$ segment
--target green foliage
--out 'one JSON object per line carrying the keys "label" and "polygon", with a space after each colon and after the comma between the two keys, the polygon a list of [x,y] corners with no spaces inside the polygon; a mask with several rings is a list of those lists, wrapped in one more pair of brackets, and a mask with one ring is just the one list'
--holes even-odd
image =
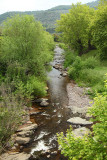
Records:
{"label": "green foliage", "polygon": [[101,94],[103,95],[98,94],[97,97],[94,98],[94,102],[93,106],[89,109],[89,114],[92,115],[93,119],[92,117],[91,121],[95,122],[92,127],[92,133],[89,134],[91,135],[86,135],[81,139],[80,137],[76,138],[73,136],[72,129],[69,129],[65,137],[63,133],[57,134],[58,136],[59,149],[61,149],[61,153],[70,160],[81,160],[79,159],[88,160],[102,160],[107,159],[107,120],[106,122],[107,116],[107,91],[105,95]]}
{"label": "green foliage", "polygon": [[77,55],[73,53],[75,52],[67,51],[65,53],[65,58],[64,67],[66,68],[71,65],[72,65],[72,64],[75,60],[76,56]]}
{"label": "green foliage", "polygon": [[104,3],[104,5],[99,6],[98,10],[96,10],[96,15],[93,22],[92,21],[91,28],[91,32],[93,39],[93,43],[97,48],[99,51],[101,59],[105,59],[106,58],[107,60],[107,3]]}
{"label": "green foliage", "polygon": [[[69,71],[69,76],[75,79],[78,77],[79,78],[81,78],[81,76],[84,80],[85,76],[84,78],[85,74],[88,81],[89,75],[88,78],[86,73],[90,72],[89,71],[89,69],[93,69],[97,66],[99,65],[99,61],[94,57],[90,57],[84,60],[82,60],[82,58],[78,56],[75,57],[74,56],[72,60],[73,62],[71,68],[70,66],[68,73]],[[92,77],[91,75],[90,80]]]}
{"label": "green foliage", "polygon": [[11,134],[13,134],[15,130],[16,130],[18,126],[21,122],[22,118],[21,118],[23,113],[22,110],[22,106],[26,104],[23,103],[25,102],[20,99],[20,100],[19,102],[19,98],[15,96],[12,92],[9,84],[5,84],[2,83],[1,87],[0,85],[0,98],[1,96],[0,105],[0,152],[4,149],[6,145],[10,138]]}
{"label": "green foliage", "polygon": [[52,60],[53,56],[54,43],[53,38],[49,33],[47,33],[39,22],[36,22],[33,16],[24,15],[24,16],[17,15],[13,17],[4,22],[2,33],[2,38],[0,44],[1,44],[0,49],[0,68],[1,66],[0,74],[0,101],[0,153],[5,147],[11,136],[17,128],[22,119],[23,109],[22,109],[24,105],[30,106],[32,98],[39,96],[41,97],[46,95],[46,73],[49,67],[49,62]]}
{"label": "green foliage", "polygon": [[63,14],[61,15],[61,19],[57,21],[57,30],[58,32],[62,32],[62,38],[65,43],[68,44],[69,47],[75,50],[79,50],[78,51],[80,55],[89,47],[90,43],[90,31],[89,26],[90,22],[94,15],[94,10],[89,7],[86,5],[82,5],[79,3],[75,4],[77,5],[72,4],[71,8],[67,14],[65,15]]}
{"label": "green foliage", "polygon": [[[44,83],[46,79],[46,71],[48,68],[48,64],[52,59],[53,55],[54,43],[52,36],[43,29],[42,25],[38,22],[36,22],[33,16],[27,16],[29,15],[22,16],[16,15],[16,16],[9,19],[5,22],[4,23],[3,31],[2,36],[3,34],[1,49],[2,52],[0,62],[1,60],[1,64],[5,63],[5,68],[3,68],[5,74],[10,82],[13,81],[15,86],[13,87],[17,89],[18,89],[17,82],[17,80],[19,84],[23,82],[22,92],[24,92],[29,80],[32,75],[36,76],[36,78],[35,85],[39,80],[41,81],[41,85],[39,84],[40,89],[41,91],[41,86],[43,87],[42,82]],[[44,88],[42,93],[42,90],[41,93],[37,92],[34,92],[40,95],[43,93],[44,96]],[[31,89],[32,88],[33,89],[36,87],[33,87],[34,83],[33,81]],[[31,93],[31,90],[27,92]],[[32,89],[32,94],[34,91]]]}

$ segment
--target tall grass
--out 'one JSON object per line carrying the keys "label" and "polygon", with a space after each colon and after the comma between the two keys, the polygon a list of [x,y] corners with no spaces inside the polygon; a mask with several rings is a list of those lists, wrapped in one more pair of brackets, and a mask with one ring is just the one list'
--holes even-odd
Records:
{"label": "tall grass", "polygon": [[68,52],[69,53],[65,55],[65,67],[69,67],[68,73],[70,78],[75,80],[77,82],[82,85],[85,84],[87,86],[91,87],[91,91],[90,94],[95,95],[95,92],[104,92],[105,90],[104,83],[105,79],[105,75],[107,71],[107,64],[104,60],[104,65],[103,63],[99,58],[97,54],[95,57],[95,53],[97,53],[97,50],[93,50],[95,51],[91,51],[87,54],[84,54],[84,55],[80,57],[75,54]]}

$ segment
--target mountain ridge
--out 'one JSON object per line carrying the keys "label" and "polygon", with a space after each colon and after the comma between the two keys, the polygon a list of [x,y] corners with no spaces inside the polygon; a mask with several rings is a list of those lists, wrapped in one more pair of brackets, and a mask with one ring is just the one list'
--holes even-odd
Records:
{"label": "mountain ridge", "polygon": [[[47,10],[33,11],[26,11],[22,12],[18,11],[7,12],[0,15],[0,24],[9,17],[14,16],[16,14],[25,15],[23,14],[33,15],[34,15],[34,16],[36,20],[41,22],[48,32],[53,33],[54,33],[56,20],[60,19],[60,15],[63,14],[68,13],[69,11],[70,8],[71,10],[71,5],[61,5],[57,6]],[[98,5],[98,1],[100,1],[99,0],[95,1],[94,1],[86,4],[89,5],[91,7],[96,8],[94,7]]]}

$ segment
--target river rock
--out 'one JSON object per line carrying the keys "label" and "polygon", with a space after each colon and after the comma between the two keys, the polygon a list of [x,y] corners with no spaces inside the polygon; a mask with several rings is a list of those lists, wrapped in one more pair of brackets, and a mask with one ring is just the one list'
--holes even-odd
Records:
{"label": "river rock", "polygon": [[89,129],[85,127],[81,127],[81,128],[74,129],[73,131],[74,137],[81,137],[82,138],[85,134],[89,134],[90,132],[90,130]]}
{"label": "river rock", "polygon": [[33,130],[26,130],[24,131],[19,132],[18,131],[17,136],[21,137],[25,138],[23,137],[28,137],[32,135],[33,134]]}
{"label": "river rock", "polygon": [[29,143],[31,139],[30,137],[24,137],[26,138],[20,137],[16,137],[16,141],[15,139],[16,143],[17,143],[21,145],[24,145]]}
{"label": "river rock", "polygon": [[26,132],[31,130],[35,130],[37,128],[37,124],[31,124],[30,126],[26,126],[22,128],[19,128],[17,131],[17,132],[26,131]]}
{"label": "river rock", "polygon": [[72,110],[73,114],[77,113],[82,114],[86,114],[87,110],[87,107],[80,108],[76,106],[68,106],[68,108],[70,108]]}
{"label": "river rock", "polygon": [[75,118],[71,118],[66,121],[72,124],[79,125],[89,125],[94,123],[90,122],[85,119],[83,119],[79,117],[73,117]]}
{"label": "river rock", "polygon": [[43,112],[39,111],[36,111],[38,112],[32,112],[31,111],[30,116],[34,116]]}
{"label": "river rock", "polygon": [[67,75],[67,72],[62,72],[60,75],[64,77],[68,76]]}
{"label": "river rock", "polygon": [[45,107],[49,105],[49,103],[45,101],[43,101],[39,104],[43,107]]}
{"label": "river rock", "polygon": [[11,153],[6,153],[1,155],[0,160],[30,160],[28,159],[32,156],[30,154],[22,153],[24,152],[20,153],[18,152],[15,152]]}

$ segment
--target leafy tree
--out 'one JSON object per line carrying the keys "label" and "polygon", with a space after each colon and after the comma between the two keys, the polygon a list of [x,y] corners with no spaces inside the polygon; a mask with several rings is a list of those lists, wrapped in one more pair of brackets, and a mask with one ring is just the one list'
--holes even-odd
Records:
{"label": "leafy tree", "polygon": [[[44,30],[44,29],[40,23],[41,22],[36,22],[33,16],[25,15],[17,15],[13,17],[6,20],[8,21],[4,22],[2,35],[1,54],[1,60],[2,65],[5,64],[5,74],[8,78],[8,81],[16,81],[17,83],[17,80],[24,83],[24,85],[27,85],[27,82],[33,74],[42,84],[42,81],[46,80],[46,73],[47,65],[50,61],[52,58],[52,50],[54,46],[54,42],[52,36]],[[13,87],[16,88],[18,87]]]}
{"label": "leafy tree", "polygon": [[83,53],[83,50],[88,48],[88,45],[90,45],[90,39],[91,41],[89,26],[90,22],[94,15],[94,9],[92,9],[88,6],[86,5],[82,5],[79,3],[75,4],[77,5],[72,4],[71,8],[67,14],[63,14],[61,15],[61,19],[57,21],[57,30],[58,32],[62,32],[62,38],[64,42],[68,44],[69,47],[73,49],[78,50],[78,51],[80,55]]}
{"label": "leafy tree", "polygon": [[93,38],[93,43],[99,51],[100,55],[100,56],[102,59],[107,58],[107,1],[104,2],[99,5],[98,10],[96,10],[96,15],[92,24],[91,25],[92,34]]}

